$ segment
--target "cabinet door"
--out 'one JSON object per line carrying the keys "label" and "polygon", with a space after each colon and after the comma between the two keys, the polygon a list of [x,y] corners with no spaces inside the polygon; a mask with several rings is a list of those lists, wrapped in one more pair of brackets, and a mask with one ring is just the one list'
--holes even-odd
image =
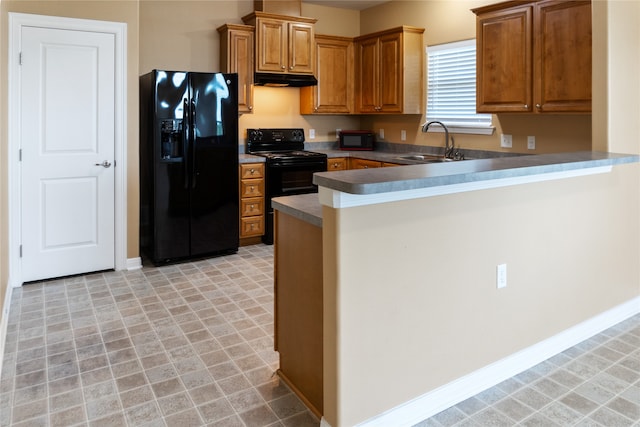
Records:
{"label": "cabinet door", "polygon": [[535,35],[534,43],[535,51],[534,73],[537,77],[534,86],[536,109],[541,112],[591,112],[592,65],[591,1],[547,1],[536,4],[534,21]]}
{"label": "cabinet door", "polygon": [[403,60],[402,33],[380,37],[379,42],[379,93],[378,110],[384,112],[396,112],[401,113],[403,104],[402,96],[403,80],[402,82],[403,70]]}
{"label": "cabinet door", "polygon": [[264,72],[281,73],[286,71],[288,42],[287,44],[287,23],[283,21],[273,19],[261,18],[256,21],[256,35],[258,42],[256,45],[257,53],[257,57],[256,70]]}
{"label": "cabinet door", "polygon": [[350,158],[350,168],[348,169],[361,169],[378,168],[382,166],[382,163],[378,161],[356,158]]}
{"label": "cabinet door", "polygon": [[293,22],[288,24],[288,51],[289,55],[288,62],[289,72],[295,73],[314,74],[314,53],[315,49],[314,34],[314,26],[309,24]]}
{"label": "cabinet door", "polygon": [[254,32],[252,27],[235,25],[226,25],[218,29],[221,34],[221,68],[223,72],[234,73],[238,73],[238,106],[239,112],[244,113],[252,112],[252,103],[254,75]]}
{"label": "cabinet door", "polygon": [[354,66],[353,49],[352,39],[330,36],[315,35],[316,44],[315,49],[317,78],[318,82],[317,86],[304,87],[300,89],[300,108],[301,114],[349,114],[353,112],[353,70]]}
{"label": "cabinet door", "polygon": [[477,15],[477,111],[481,113],[506,112],[521,112],[532,111],[532,7],[528,5],[504,10]]}
{"label": "cabinet door", "polygon": [[358,112],[363,113],[378,112],[379,108],[379,66],[378,68],[379,60],[378,38],[372,38],[359,41],[356,46],[356,68],[358,73],[357,80],[356,98]]}

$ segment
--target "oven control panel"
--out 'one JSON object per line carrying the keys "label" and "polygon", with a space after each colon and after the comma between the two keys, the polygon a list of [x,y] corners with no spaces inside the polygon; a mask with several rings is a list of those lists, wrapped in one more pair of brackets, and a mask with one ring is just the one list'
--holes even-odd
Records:
{"label": "oven control panel", "polygon": [[247,129],[247,136],[248,142],[269,142],[267,143],[276,142],[305,142],[304,129],[300,128],[260,128],[258,129]]}

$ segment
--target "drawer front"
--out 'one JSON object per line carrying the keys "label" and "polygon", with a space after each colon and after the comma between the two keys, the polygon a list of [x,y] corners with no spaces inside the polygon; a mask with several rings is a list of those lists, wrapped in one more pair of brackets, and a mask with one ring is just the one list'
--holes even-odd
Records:
{"label": "drawer front", "polygon": [[264,178],[264,164],[240,164],[240,179],[253,179]]}
{"label": "drawer front", "polygon": [[260,235],[264,234],[264,216],[253,216],[251,217],[242,217],[240,222],[241,224],[240,237],[260,236]]}
{"label": "drawer front", "polygon": [[263,215],[264,211],[264,199],[257,197],[255,198],[246,198],[241,200],[241,216],[244,217]]}
{"label": "drawer front", "polygon": [[381,167],[381,163],[382,162],[363,159],[352,158],[351,160],[350,169],[361,169],[376,168]]}
{"label": "drawer front", "polygon": [[346,170],[347,168],[347,159],[345,158],[331,158],[327,160],[327,170],[330,171]]}
{"label": "drawer front", "polygon": [[241,198],[252,197],[262,197],[264,194],[264,179],[242,179],[241,182],[241,187],[240,192]]}

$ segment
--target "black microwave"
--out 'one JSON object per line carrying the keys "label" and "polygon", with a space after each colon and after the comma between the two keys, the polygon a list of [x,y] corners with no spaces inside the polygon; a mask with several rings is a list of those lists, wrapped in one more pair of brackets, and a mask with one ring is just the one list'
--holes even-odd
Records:
{"label": "black microwave", "polygon": [[345,130],[340,132],[339,141],[339,148],[342,150],[374,150],[375,142],[375,135],[372,131],[360,130]]}

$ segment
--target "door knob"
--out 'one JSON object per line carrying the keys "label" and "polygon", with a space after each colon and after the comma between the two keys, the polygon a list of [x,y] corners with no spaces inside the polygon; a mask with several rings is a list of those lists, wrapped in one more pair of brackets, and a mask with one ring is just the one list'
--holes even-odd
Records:
{"label": "door knob", "polygon": [[103,166],[105,168],[109,168],[111,165],[111,163],[106,160],[101,163],[97,163],[94,165],[99,166]]}

